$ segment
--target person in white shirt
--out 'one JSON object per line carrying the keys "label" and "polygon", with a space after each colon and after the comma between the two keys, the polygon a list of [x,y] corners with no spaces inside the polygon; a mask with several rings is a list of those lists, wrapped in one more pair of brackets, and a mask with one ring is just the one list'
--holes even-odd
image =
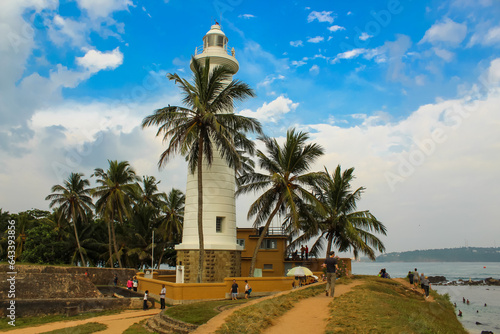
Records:
{"label": "person in white shirt", "polygon": [[148,295],[149,291],[147,290],[146,289],[144,297],[143,310],[147,310],[148,309],[148,305],[147,303],[148,299]]}
{"label": "person in white shirt", "polygon": [[166,290],[165,285],[162,285],[162,288],[160,293],[160,297],[161,309],[165,309],[165,300]]}

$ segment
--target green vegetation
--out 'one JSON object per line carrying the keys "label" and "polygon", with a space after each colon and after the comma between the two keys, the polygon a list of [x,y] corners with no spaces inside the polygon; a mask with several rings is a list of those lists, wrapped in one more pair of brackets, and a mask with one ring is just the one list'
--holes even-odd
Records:
{"label": "green vegetation", "polygon": [[331,316],[327,326],[326,333],[392,333],[396,334],[403,333],[447,333],[454,334],[467,333],[457,319],[453,307],[447,298],[431,291],[434,302],[423,299],[421,295],[409,290],[395,281],[368,276],[362,278],[367,283],[353,287],[352,291],[341,296],[332,303],[330,312]]}
{"label": "green vegetation", "polygon": [[92,322],[84,324],[78,326],[70,327],[56,330],[48,332],[43,333],[45,334],[88,334],[98,332],[107,329],[108,327],[107,325],[95,322]]}
{"label": "green vegetation", "polygon": [[424,250],[419,250],[403,252],[394,252],[381,255],[377,257],[377,262],[435,262],[437,261],[442,262],[500,262],[500,247],[495,248],[491,247],[490,248],[486,247],[482,248],[478,247],[463,247],[459,248],[436,249]]}
{"label": "green vegetation", "polygon": [[221,312],[220,310],[246,303],[249,299],[239,299],[237,300],[224,300],[204,302],[173,306],[165,310],[164,313],[168,316],[175,319],[188,323],[199,325],[203,324]]}
{"label": "green vegetation", "polygon": [[324,284],[315,284],[310,287],[296,291],[270,299],[264,300],[258,303],[248,306],[236,311],[226,319],[226,323],[222,327],[218,329],[216,333],[221,334],[231,334],[235,333],[244,334],[257,334],[272,324],[272,320],[281,316],[288,310],[294,307],[295,304],[302,299],[312,297],[324,292]]}
{"label": "green vegetation", "polygon": [[54,322],[65,321],[71,321],[82,320],[91,318],[101,316],[116,314],[122,312],[122,310],[110,310],[108,311],[90,312],[77,315],[70,317],[65,316],[67,315],[51,315],[32,317],[22,317],[16,318],[16,325],[15,327],[8,325],[6,321],[0,322],[0,330],[5,331],[28,327],[36,326]]}
{"label": "green vegetation", "polygon": [[309,190],[312,186],[315,177],[314,173],[309,172],[310,166],[325,152],[320,145],[313,143],[307,143],[309,135],[303,132],[295,132],[294,128],[287,131],[286,141],[281,147],[276,139],[265,136],[258,137],[266,146],[267,152],[258,150],[257,155],[260,166],[264,173],[251,170],[241,175],[238,179],[238,194],[261,191],[263,192],[250,207],[248,213],[248,218],[255,217],[254,226],[264,225],[254,251],[248,276],[253,278],[257,256],[263,240],[267,233],[270,225],[277,214],[288,215],[287,221],[294,227],[298,227],[301,209],[306,202],[321,205]]}

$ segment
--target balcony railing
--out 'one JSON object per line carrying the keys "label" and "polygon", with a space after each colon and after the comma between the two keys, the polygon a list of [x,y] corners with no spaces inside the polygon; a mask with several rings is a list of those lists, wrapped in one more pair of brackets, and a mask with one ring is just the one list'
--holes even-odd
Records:
{"label": "balcony railing", "polygon": [[[222,47],[225,51],[227,55],[235,57],[234,56],[234,47],[233,49],[228,45],[224,46],[226,47]],[[204,46],[202,45],[195,48],[195,56],[200,54],[203,53],[204,49]]]}

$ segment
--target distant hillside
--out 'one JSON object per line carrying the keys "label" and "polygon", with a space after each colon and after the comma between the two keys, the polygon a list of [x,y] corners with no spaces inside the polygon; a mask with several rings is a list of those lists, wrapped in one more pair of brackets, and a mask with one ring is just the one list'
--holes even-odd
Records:
{"label": "distant hillside", "polygon": [[500,248],[489,248],[467,247],[463,247],[461,248],[433,249],[429,250],[419,250],[403,252],[394,252],[381,255],[377,257],[377,262],[500,262]]}

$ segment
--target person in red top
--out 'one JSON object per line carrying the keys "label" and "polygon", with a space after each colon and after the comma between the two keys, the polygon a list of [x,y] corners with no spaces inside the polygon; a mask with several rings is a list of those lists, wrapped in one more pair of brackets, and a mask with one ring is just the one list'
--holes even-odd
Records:
{"label": "person in red top", "polygon": [[308,254],[309,250],[307,244],[305,247],[305,254],[306,262],[308,259]]}

